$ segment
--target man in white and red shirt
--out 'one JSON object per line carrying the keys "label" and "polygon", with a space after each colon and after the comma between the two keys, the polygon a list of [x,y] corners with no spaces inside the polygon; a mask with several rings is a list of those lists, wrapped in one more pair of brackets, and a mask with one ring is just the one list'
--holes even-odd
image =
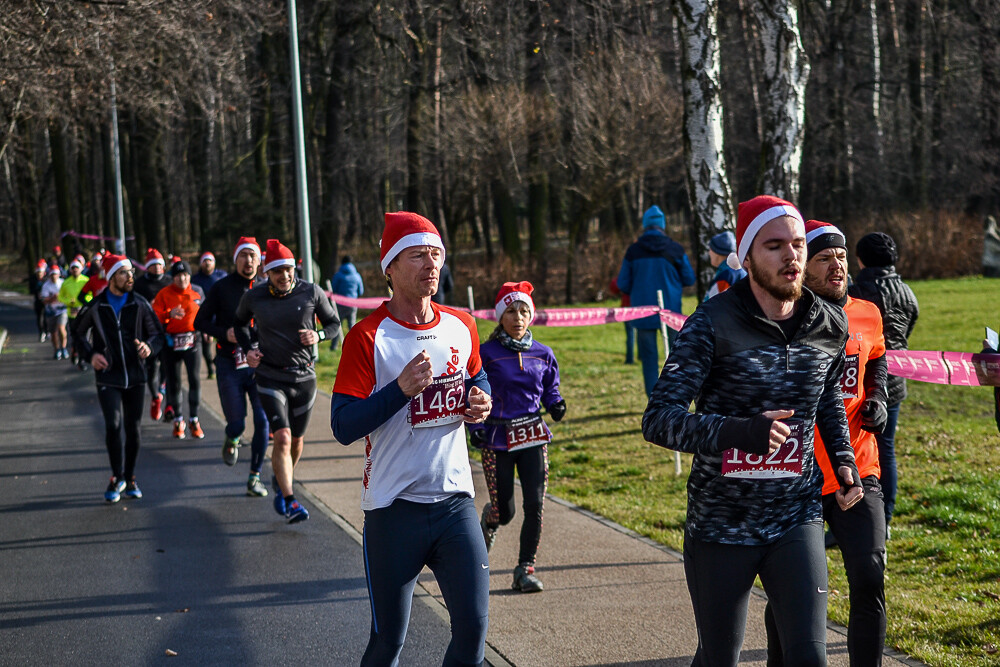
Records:
{"label": "man in white and red shirt", "polygon": [[440,583],[451,618],[452,638],[444,658],[444,664],[479,664],[483,661],[488,615],[489,572],[488,558],[473,500],[474,492],[463,423],[482,423],[492,408],[488,384],[479,354],[479,339],[474,319],[466,313],[432,303],[446,253],[439,232],[430,221],[412,212],[387,213],[381,243],[381,264],[393,297],[348,332],[337,374],[330,420],[335,437],[345,445],[364,438],[366,453],[361,504],[365,512],[364,557],[372,610],[371,636],[361,665],[395,664],[404,641],[414,585],[424,564],[431,568]]}

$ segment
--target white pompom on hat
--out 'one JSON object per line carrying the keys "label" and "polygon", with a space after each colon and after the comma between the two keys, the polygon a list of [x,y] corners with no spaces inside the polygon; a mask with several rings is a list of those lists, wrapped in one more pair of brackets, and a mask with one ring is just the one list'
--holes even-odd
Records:
{"label": "white pompom on hat", "polygon": [[760,195],[745,202],[739,202],[736,231],[737,252],[729,255],[727,259],[727,265],[734,269],[740,269],[752,245],[754,239],[757,234],[767,223],[776,218],[789,215],[804,224],[803,216],[794,205],[777,197],[766,195]]}
{"label": "white pompom on hat", "polygon": [[527,281],[519,282],[507,282],[502,285],[497,295],[495,303],[495,308],[496,316],[498,321],[509,306],[518,301],[523,302],[528,305],[530,311],[529,324],[534,320],[535,314],[535,307],[531,295],[533,292],[533,285]]}
{"label": "white pompom on hat", "polygon": [[442,263],[444,262],[445,250],[440,233],[432,222],[426,218],[416,213],[402,211],[385,214],[385,227],[380,243],[380,264],[384,274],[393,259],[406,248],[418,246],[432,246],[440,249],[442,253]]}

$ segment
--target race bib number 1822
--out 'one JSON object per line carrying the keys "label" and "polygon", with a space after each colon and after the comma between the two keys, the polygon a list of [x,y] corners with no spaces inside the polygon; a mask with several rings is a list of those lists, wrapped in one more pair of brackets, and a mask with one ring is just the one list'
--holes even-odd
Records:
{"label": "race bib number 1822", "polygon": [[791,431],[783,445],[771,454],[755,454],[734,448],[724,451],[721,472],[726,477],[756,479],[770,478],[796,477],[802,475],[802,444],[803,422],[790,420],[785,422]]}

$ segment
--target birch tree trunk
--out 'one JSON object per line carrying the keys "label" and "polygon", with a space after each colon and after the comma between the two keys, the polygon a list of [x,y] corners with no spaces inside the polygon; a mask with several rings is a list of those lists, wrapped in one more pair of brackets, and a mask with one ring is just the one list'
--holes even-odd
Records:
{"label": "birch tree trunk", "polygon": [[871,108],[876,130],[877,152],[879,170],[880,174],[883,157],[883,141],[884,131],[881,113],[882,80],[881,73],[881,48],[879,40],[878,23],[878,14],[876,0],[869,0],[870,35],[872,55],[873,85],[872,104]]}
{"label": "birch tree trunk", "polygon": [[708,241],[712,236],[733,227],[734,214],[731,190],[728,181],[724,154],[723,115],[720,80],[719,42],[717,30],[718,0],[681,0],[674,5],[680,33],[682,79],[684,103],[684,157],[686,168],[686,180],[693,225],[699,245],[695,252],[699,295],[703,295],[715,273],[708,256]]}
{"label": "birch tree trunk", "polygon": [[810,68],[803,47],[798,25],[798,12],[792,0],[760,0],[751,4],[759,25],[763,49],[764,108],[765,112],[762,146],[762,165],[758,191],[795,201],[799,193],[799,180],[804,132],[805,92]]}

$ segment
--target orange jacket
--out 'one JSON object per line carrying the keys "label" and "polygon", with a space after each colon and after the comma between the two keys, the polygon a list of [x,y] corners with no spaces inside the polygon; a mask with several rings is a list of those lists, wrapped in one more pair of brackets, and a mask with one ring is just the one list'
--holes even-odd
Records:
{"label": "orange jacket", "polygon": [[[880,476],[880,471],[875,434],[861,429],[861,411],[865,400],[864,385],[866,364],[869,360],[878,358],[886,354],[881,314],[873,303],[849,297],[844,307],[848,318],[849,338],[845,347],[846,360],[841,385],[850,430],[851,444],[855,452],[857,467],[862,478],[873,475]],[[815,436],[815,454],[824,474],[823,496],[835,492],[839,487],[817,428]]]}
{"label": "orange jacket", "polygon": [[[166,286],[158,292],[152,303],[152,307],[156,316],[165,327],[166,333],[173,334],[194,332],[194,320],[203,298],[190,286],[184,290],[181,290],[171,283]],[[180,319],[174,319],[170,317],[170,311],[180,305],[185,311],[184,317]]]}

